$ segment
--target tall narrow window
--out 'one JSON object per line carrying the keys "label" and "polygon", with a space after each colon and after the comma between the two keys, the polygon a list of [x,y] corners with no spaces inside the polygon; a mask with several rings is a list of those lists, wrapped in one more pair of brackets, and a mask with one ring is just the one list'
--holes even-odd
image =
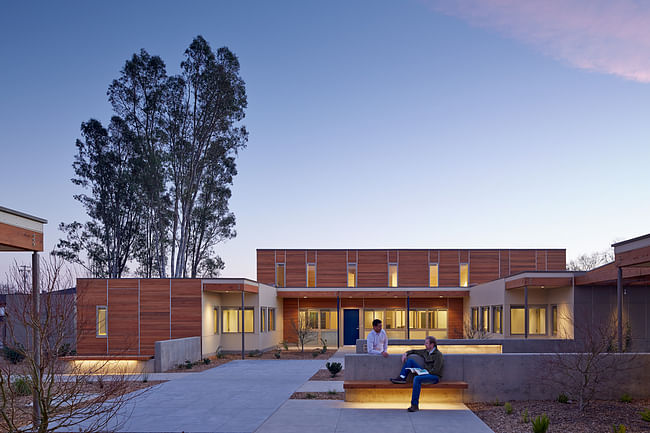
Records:
{"label": "tall narrow window", "polygon": [[276,327],[275,326],[275,308],[268,308],[268,330],[271,331],[275,331]]}
{"label": "tall narrow window", "polygon": [[277,263],[276,266],[276,286],[279,287],[285,287],[285,264],[283,263]]}
{"label": "tall narrow window", "polygon": [[348,263],[347,272],[347,287],[356,287],[357,285],[357,264],[355,263]]}
{"label": "tall narrow window", "polygon": [[471,310],[471,329],[476,330],[480,329],[479,328],[479,311],[478,307],[472,307]]}
{"label": "tall narrow window", "polygon": [[438,277],[438,265],[437,263],[433,263],[429,265],[429,286],[432,287],[437,287],[439,286]]}
{"label": "tall narrow window", "polygon": [[260,332],[266,332],[267,330],[267,307],[260,307]]}
{"label": "tall narrow window", "polygon": [[546,307],[529,307],[529,334],[534,335],[546,335]]}
{"label": "tall narrow window", "polygon": [[398,265],[393,263],[394,264],[389,264],[389,273],[388,286],[391,287],[397,287],[398,277]]}
{"label": "tall narrow window", "polygon": [[481,329],[486,332],[490,331],[489,330],[489,307],[481,307]]}
{"label": "tall narrow window", "polygon": [[510,335],[520,335],[524,334],[525,326],[525,311],[524,307],[518,307],[511,306],[510,313]]}
{"label": "tall narrow window", "polygon": [[464,263],[460,265],[460,287],[468,287],[469,283],[469,265]]}
{"label": "tall narrow window", "polygon": [[107,306],[98,306],[96,310],[96,317],[97,321],[96,326],[96,336],[107,336]]}
{"label": "tall narrow window", "polygon": [[492,332],[495,333],[501,334],[502,332],[502,313],[503,307],[501,306],[493,306],[492,309]]}
{"label": "tall narrow window", "polygon": [[312,263],[308,264],[307,265],[307,287],[316,287],[316,265]]}
{"label": "tall narrow window", "polygon": [[558,333],[558,308],[556,304],[551,307],[552,311],[552,335],[557,335]]}
{"label": "tall narrow window", "polygon": [[214,307],[213,312],[213,332],[214,334],[218,334],[218,307]]}

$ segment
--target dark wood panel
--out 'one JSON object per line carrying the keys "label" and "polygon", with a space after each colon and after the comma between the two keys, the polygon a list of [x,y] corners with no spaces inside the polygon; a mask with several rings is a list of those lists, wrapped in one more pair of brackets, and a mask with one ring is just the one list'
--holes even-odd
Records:
{"label": "dark wood panel", "polygon": [[337,303],[336,298],[298,298],[297,303],[300,309],[307,308],[319,308],[336,309]]}
{"label": "dark wood panel", "polygon": [[298,341],[297,336],[294,330],[294,326],[298,323],[298,298],[284,298],[283,301],[283,339],[289,342],[294,344]]}
{"label": "dark wood panel", "polygon": [[341,297],[341,308],[363,308],[364,302],[363,304],[363,299],[359,298],[345,298]]}
{"label": "dark wood panel", "polygon": [[16,248],[29,251],[43,251],[43,234],[38,232],[22,228],[7,224],[0,223],[0,244],[5,245],[12,248]]}
{"label": "dark wood panel", "polygon": [[347,255],[349,264],[350,263],[356,263],[357,261],[357,257],[358,253],[357,250],[347,250]]}
{"label": "dark wood panel", "polygon": [[201,287],[200,280],[196,279],[178,280],[172,280],[171,304],[171,333],[173,339],[178,338],[201,336]]}
{"label": "dark wood panel", "polygon": [[475,284],[479,284],[498,279],[499,277],[499,250],[472,250],[470,253],[470,268],[469,279],[470,285]]}
{"label": "dark wood panel", "polygon": [[[108,354],[113,355],[120,355],[139,354],[138,337],[138,290],[130,288],[109,288],[108,292]],[[114,283],[119,286],[120,280],[113,281],[109,280],[109,287]]]}
{"label": "dark wood panel", "polygon": [[316,250],[307,250],[307,261],[310,263],[316,263]]}
{"label": "dark wood panel", "polygon": [[275,285],[275,254],[273,250],[257,250],[257,281],[266,284],[271,285]]}
{"label": "dark wood panel", "polygon": [[406,297],[400,297],[396,298],[364,298],[364,304],[366,309],[381,308],[393,308],[406,309]]}
{"label": "dark wood panel", "polygon": [[397,250],[389,250],[388,253],[388,261],[391,263],[397,263],[398,261],[398,254]]}
{"label": "dark wood panel", "polygon": [[140,284],[140,353],[144,355],[154,355],[155,351],[155,342],[170,339],[170,279],[141,279]]}
{"label": "dark wood panel", "polygon": [[566,250],[547,250],[548,269],[549,271],[560,270],[566,270]]}
{"label": "dark wood panel", "polygon": [[510,275],[525,271],[536,271],[536,264],[535,262],[536,254],[535,250],[510,250]]}
{"label": "dark wood panel", "polygon": [[539,271],[546,271],[547,269],[546,250],[536,250],[536,269]]}
{"label": "dark wood panel", "polygon": [[286,276],[286,287],[306,287],[306,252],[303,250],[290,250],[286,252],[286,270],[285,268]]}
{"label": "dark wood panel", "polygon": [[347,287],[347,255],[345,250],[319,250],[317,256],[317,266],[316,271],[317,283],[317,287]]}
{"label": "dark wood panel", "polygon": [[423,308],[447,308],[447,298],[410,298],[410,309]]}
{"label": "dark wood panel", "polygon": [[461,263],[469,263],[469,250],[459,250],[459,259]]}
{"label": "dark wood panel", "polygon": [[408,251],[400,251],[399,257],[398,276],[398,285],[401,287],[428,287],[429,283],[429,271],[428,267],[429,263],[428,252],[425,250],[410,250]]}
{"label": "dark wood panel", "polygon": [[459,279],[459,257],[458,250],[440,250],[439,277],[439,285],[445,287],[458,287],[460,282]]}
{"label": "dark wood panel", "polygon": [[463,298],[448,298],[448,338],[453,339],[459,339],[463,338]]}
{"label": "dark wood panel", "polygon": [[359,287],[388,287],[388,255],[386,251],[376,250],[358,250],[358,261],[357,270],[358,274],[357,279]]}
{"label": "dark wood panel", "polygon": [[111,289],[117,288],[118,289],[137,289],[138,287],[139,279],[127,279],[121,278],[123,279],[108,279],[108,288]]}
{"label": "dark wood panel", "polygon": [[92,355],[107,354],[107,338],[96,338],[96,306],[107,306],[106,283],[106,279],[77,279],[77,353],[80,355]]}
{"label": "dark wood panel", "polygon": [[508,250],[499,250],[500,258],[500,278],[504,278],[510,274],[510,270],[509,268],[510,264],[509,260],[510,256],[510,251]]}
{"label": "dark wood panel", "polygon": [[278,263],[285,263],[286,258],[285,255],[285,250],[275,250],[275,262]]}

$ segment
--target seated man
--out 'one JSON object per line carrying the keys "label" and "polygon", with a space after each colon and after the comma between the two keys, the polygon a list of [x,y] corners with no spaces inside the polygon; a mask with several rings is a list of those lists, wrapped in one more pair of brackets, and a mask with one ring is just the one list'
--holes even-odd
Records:
{"label": "seated man", "polygon": [[382,355],[384,357],[388,357],[387,348],[388,344],[388,340],[386,332],[382,328],[382,322],[379,318],[372,321],[373,331],[370,332],[367,338],[367,352],[370,354]]}
{"label": "seated man", "polygon": [[[422,383],[438,383],[442,374],[443,362],[442,353],[438,350],[436,339],[432,336],[427,336],[424,343],[425,349],[407,351],[402,357],[403,366],[399,376],[391,380],[392,383],[398,384],[402,384],[406,383],[406,378],[409,372],[408,368],[425,368],[430,374],[418,375],[414,375],[413,384],[411,405],[408,409],[409,413],[419,410],[419,397]],[[407,357],[412,354],[416,354],[421,356],[424,361],[424,366],[412,359]]]}

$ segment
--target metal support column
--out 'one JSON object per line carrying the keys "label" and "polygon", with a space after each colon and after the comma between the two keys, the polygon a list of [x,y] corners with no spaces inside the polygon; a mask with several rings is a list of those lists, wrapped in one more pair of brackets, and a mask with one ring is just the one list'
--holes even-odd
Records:
{"label": "metal support column", "polygon": [[[33,252],[32,257],[32,311],[33,309],[32,324],[34,359],[34,363],[36,367],[33,372],[36,383],[41,383],[40,373],[41,351],[41,328],[40,306],[39,257],[37,252]],[[34,430],[37,431],[40,424],[41,419],[39,386],[32,386],[33,408],[33,422]]]}
{"label": "metal support column", "polygon": [[617,266],[617,324],[618,346],[618,351],[621,352],[623,351],[623,320],[622,316],[623,296],[623,283],[622,268]]}
{"label": "metal support column", "polygon": [[406,316],[406,336],[407,340],[410,339],[410,325],[409,321],[410,319],[410,296],[407,295]]}
{"label": "metal support column", "polygon": [[524,306],[525,312],[524,310],[525,315],[524,320],[525,318],[524,328],[525,326],[524,332],[524,336],[527,340],[528,336],[529,326],[529,317],[528,296],[528,287],[524,285]]}
{"label": "metal support column", "polygon": [[244,289],[242,284],[241,303],[242,303],[241,310],[241,333],[242,337],[241,348],[241,359],[244,360],[245,358],[245,294]]}

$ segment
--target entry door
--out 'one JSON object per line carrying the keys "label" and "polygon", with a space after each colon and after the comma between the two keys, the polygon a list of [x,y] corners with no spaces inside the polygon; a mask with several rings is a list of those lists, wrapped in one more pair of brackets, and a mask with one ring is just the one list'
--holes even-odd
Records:
{"label": "entry door", "polygon": [[344,345],[356,345],[356,341],[359,337],[359,309],[344,309]]}

